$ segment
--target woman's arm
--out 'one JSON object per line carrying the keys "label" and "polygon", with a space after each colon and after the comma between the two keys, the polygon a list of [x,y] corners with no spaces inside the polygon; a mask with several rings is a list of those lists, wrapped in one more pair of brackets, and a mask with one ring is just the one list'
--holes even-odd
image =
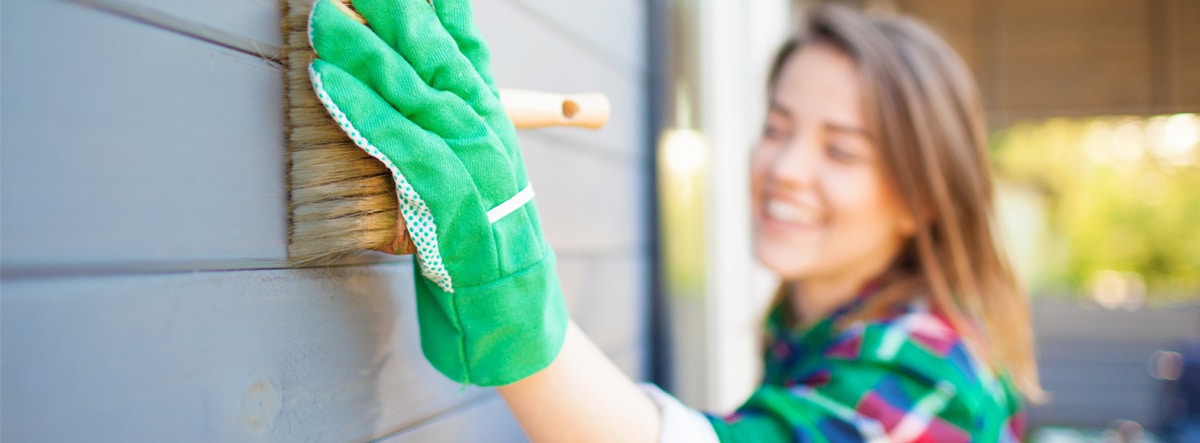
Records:
{"label": "woman's arm", "polygon": [[555,360],[547,368],[515,383],[497,388],[531,441],[535,442],[612,442],[649,443],[658,441],[661,424],[660,412],[654,401],[612,363],[586,335],[570,320],[562,348]]}

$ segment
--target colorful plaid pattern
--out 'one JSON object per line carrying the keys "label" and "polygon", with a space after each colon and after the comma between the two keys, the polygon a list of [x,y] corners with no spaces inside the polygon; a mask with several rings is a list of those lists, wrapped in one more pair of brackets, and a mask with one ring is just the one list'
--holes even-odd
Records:
{"label": "colorful plaid pattern", "polygon": [[722,442],[1018,442],[1023,432],[1024,413],[1021,400],[1007,376],[997,376],[971,354],[947,320],[929,311],[926,304],[919,300],[883,319],[856,323],[840,331],[834,327],[838,318],[856,309],[866,295],[805,331],[786,330],[781,310],[772,311],[767,326],[770,346],[766,353],[764,383],[737,412],[727,417],[708,416]]}

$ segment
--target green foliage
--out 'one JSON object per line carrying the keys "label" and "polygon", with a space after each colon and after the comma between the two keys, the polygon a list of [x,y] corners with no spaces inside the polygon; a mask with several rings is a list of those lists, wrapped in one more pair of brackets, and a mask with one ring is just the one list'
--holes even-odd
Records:
{"label": "green foliage", "polygon": [[1167,118],[1103,117],[1091,119],[1059,119],[1020,123],[994,135],[992,156],[999,178],[1038,189],[1045,196],[1047,237],[1039,240],[1038,274],[1032,277],[1036,289],[1084,290],[1101,271],[1139,274],[1151,302],[1200,295],[1200,168],[1195,137],[1198,118],[1189,114]]}

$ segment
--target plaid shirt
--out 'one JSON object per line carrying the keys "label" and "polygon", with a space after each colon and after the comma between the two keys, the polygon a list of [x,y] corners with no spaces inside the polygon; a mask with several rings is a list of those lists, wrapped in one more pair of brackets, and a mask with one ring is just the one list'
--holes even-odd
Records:
{"label": "plaid shirt", "polygon": [[921,300],[883,319],[855,323],[842,331],[834,327],[837,319],[861,304],[866,295],[805,331],[788,330],[783,325],[781,308],[772,312],[767,323],[768,342],[763,383],[737,412],[727,417],[707,416],[721,442],[881,442],[904,441],[935,442],[1018,442],[1023,432],[1024,413],[1021,400],[1007,376],[998,377],[971,354],[947,320],[929,311]]}

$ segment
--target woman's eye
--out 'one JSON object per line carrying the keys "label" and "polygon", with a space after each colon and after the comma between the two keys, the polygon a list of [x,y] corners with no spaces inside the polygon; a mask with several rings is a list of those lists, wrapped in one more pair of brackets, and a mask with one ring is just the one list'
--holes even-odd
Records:
{"label": "woman's eye", "polygon": [[835,160],[842,161],[852,161],[856,159],[856,157],[852,152],[837,145],[828,145],[827,150],[829,157]]}
{"label": "woman's eye", "polygon": [[768,124],[764,126],[763,133],[763,137],[767,139],[775,140],[779,140],[787,137],[787,130],[781,126]]}

